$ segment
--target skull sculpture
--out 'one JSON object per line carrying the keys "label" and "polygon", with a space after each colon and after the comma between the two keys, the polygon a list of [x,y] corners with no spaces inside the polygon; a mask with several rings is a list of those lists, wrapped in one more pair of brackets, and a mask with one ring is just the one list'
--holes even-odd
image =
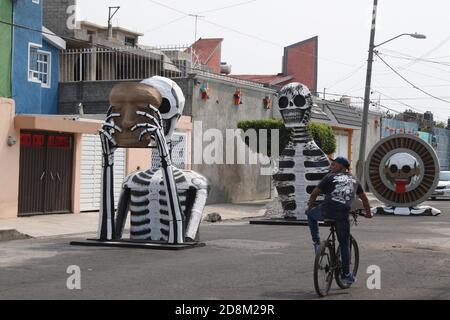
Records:
{"label": "skull sculpture", "polygon": [[415,135],[405,134],[395,134],[382,139],[372,149],[367,158],[367,162],[365,166],[365,174],[367,183],[371,191],[379,200],[385,204],[372,209],[372,213],[381,214],[408,215],[417,215],[434,216],[438,215],[442,212],[435,208],[428,206],[418,206],[431,196],[439,182],[439,161],[436,152],[430,144]]}
{"label": "skull sculpture", "polygon": [[286,127],[290,128],[306,126],[309,121],[313,104],[310,91],[307,87],[299,83],[291,83],[282,88],[278,95],[278,105]]}
{"label": "skull sculpture", "polygon": [[309,196],[314,189],[329,170],[329,162],[327,157],[324,153],[316,144],[309,134],[307,126],[310,120],[313,105],[313,101],[309,89],[304,85],[300,83],[290,83],[282,88],[278,94],[278,107],[286,127],[291,129],[292,134],[288,144],[281,154],[279,164],[279,171],[274,176],[274,182],[277,189],[280,201],[283,208],[283,214],[286,219],[306,220],[305,210]]}
{"label": "skull sculpture", "polygon": [[185,104],[185,99],[182,91],[178,84],[172,80],[164,77],[156,76],[144,80],[140,83],[148,85],[158,90],[162,97],[162,102],[159,111],[163,120],[164,132],[167,142],[170,146],[172,136],[178,120],[182,115]]}
{"label": "skull sculpture", "polygon": [[[160,244],[182,244],[186,242],[194,242],[198,237],[198,231],[208,193],[208,184],[206,178],[195,172],[187,170],[180,170],[172,165],[169,143],[178,121],[182,114],[185,102],[185,98],[179,86],[170,79],[157,76],[146,80],[139,84],[123,85],[111,95],[117,103],[118,108],[111,107],[100,132],[104,157],[102,181],[102,201],[100,209],[99,240],[121,240],[128,213],[131,212],[130,241],[156,241]],[[160,158],[161,168],[143,171],[136,171],[127,176],[123,183],[116,216],[114,209],[113,176],[114,152],[118,145],[116,139],[119,133],[126,133],[125,139],[141,141],[144,137],[150,137],[154,140]]]}
{"label": "skull sculpture", "polygon": [[405,193],[407,188],[413,184],[417,180],[413,178],[420,175],[420,169],[417,161],[415,157],[407,153],[399,153],[393,155],[387,162],[385,167],[384,172],[389,182],[393,184],[397,193]]}

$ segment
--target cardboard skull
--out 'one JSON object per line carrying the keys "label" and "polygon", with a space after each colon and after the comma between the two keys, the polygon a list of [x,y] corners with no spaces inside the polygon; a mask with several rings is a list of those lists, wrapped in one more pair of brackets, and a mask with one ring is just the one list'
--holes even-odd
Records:
{"label": "cardboard skull", "polygon": [[389,181],[395,185],[396,192],[401,193],[405,193],[407,188],[414,182],[413,178],[420,175],[420,170],[419,165],[415,157],[407,153],[398,153],[390,157],[385,166],[384,172]]}
{"label": "cardboard skull", "polygon": [[168,78],[157,76],[144,80],[140,83],[142,84],[148,85],[158,90],[161,95],[162,99],[161,105],[159,109],[163,122],[164,128],[164,132],[167,142],[170,142],[178,120],[182,115],[185,104],[185,98],[183,92],[176,82]]}
{"label": "cardboard skull", "polygon": [[278,94],[278,107],[286,127],[291,127],[306,126],[308,123],[313,105],[311,94],[308,88],[304,85],[300,83],[294,82],[283,87]]}

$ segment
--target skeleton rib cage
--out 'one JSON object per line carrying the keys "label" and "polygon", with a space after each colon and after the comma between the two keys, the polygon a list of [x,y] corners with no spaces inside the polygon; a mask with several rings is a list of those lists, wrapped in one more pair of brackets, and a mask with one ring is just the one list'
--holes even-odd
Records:
{"label": "skeleton rib cage", "polygon": [[[167,241],[169,236],[169,228],[171,219],[168,208],[168,196],[165,191],[162,173],[162,169],[153,169],[151,170],[136,172],[126,178],[123,185],[123,192],[119,201],[119,207],[127,208],[126,211],[130,210],[130,236],[132,240]],[[201,220],[202,209],[206,201],[208,190],[207,179],[194,171],[182,170],[172,167],[180,204],[185,220],[186,230],[185,235],[193,240],[197,237],[199,224]],[[121,235],[123,230],[119,230]]]}

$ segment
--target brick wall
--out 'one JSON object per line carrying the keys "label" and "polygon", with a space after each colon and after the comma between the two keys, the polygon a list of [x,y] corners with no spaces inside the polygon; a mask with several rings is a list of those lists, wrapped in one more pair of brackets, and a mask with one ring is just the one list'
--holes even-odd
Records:
{"label": "brick wall", "polygon": [[68,37],[74,37],[74,31],[67,28],[67,22],[71,14],[67,14],[68,7],[76,4],[76,0],[43,0],[43,25],[58,35]]}
{"label": "brick wall", "polygon": [[290,81],[292,82],[296,81],[307,85],[312,92],[317,92],[317,79],[318,57],[317,59],[318,51],[318,37],[314,37],[285,48],[283,68],[283,74],[291,75],[295,77]]}

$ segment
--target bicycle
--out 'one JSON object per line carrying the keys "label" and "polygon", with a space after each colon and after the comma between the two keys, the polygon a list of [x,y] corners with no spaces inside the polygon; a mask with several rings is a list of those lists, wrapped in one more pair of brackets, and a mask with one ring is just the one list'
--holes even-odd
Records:
{"label": "bicycle", "polygon": [[[342,281],[341,276],[342,275],[340,245],[336,249],[336,234],[335,221],[330,219],[325,219],[324,222],[326,226],[330,226],[330,233],[327,240],[321,242],[319,247],[316,253],[314,267],[314,284],[317,294],[321,297],[328,295],[334,276],[338,286],[342,289],[347,289],[351,287],[351,284],[347,284]],[[359,264],[359,248],[356,240],[350,234],[350,270],[355,277],[357,273]],[[357,225],[357,215],[364,215],[362,209],[350,212],[353,218],[352,224]]]}

